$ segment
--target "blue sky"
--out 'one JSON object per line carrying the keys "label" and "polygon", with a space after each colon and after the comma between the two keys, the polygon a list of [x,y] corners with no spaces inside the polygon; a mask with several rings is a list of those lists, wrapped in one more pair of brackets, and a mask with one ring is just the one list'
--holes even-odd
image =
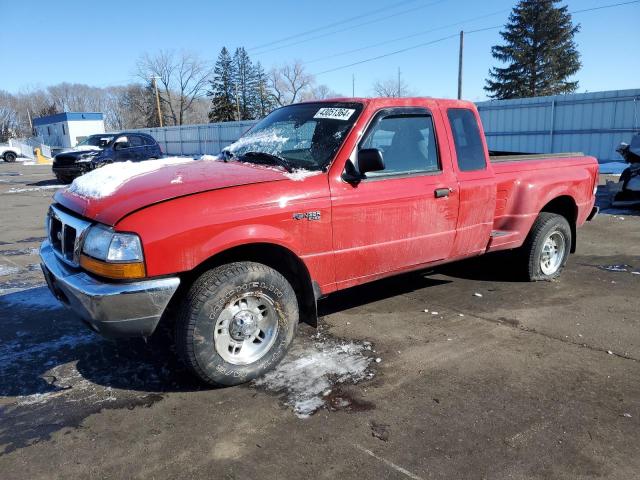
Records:
{"label": "blue sky", "polygon": [[[133,81],[136,59],[143,53],[166,49],[187,49],[214,61],[221,47],[246,46],[253,60],[260,60],[266,68],[296,59],[306,62],[307,71],[318,74],[316,80],[345,95],[351,95],[353,74],[356,96],[369,96],[374,80],[397,76],[397,68],[411,88],[419,94],[437,97],[455,97],[457,86],[458,39],[453,38],[362,64],[327,73],[320,72],[456,34],[460,29],[471,30],[504,24],[514,0],[367,0],[307,2],[299,0],[244,1],[240,2],[225,1],[185,0],[178,2],[125,1],[93,2],[74,0],[56,2],[0,0],[0,17],[4,19],[0,52],[0,88],[11,92],[68,81],[100,86],[122,84]],[[581,92],[639,87],[640,58],[635,50],[640,43],[640,3],[578,14],[573,19],[583,25],[577,39],[584,66],[577,76]],[[473,100],[486,98],[482,88],[489,67],[495,64],[490,54],[490,47],[499,42],[498,29],[466,35],[464,97]],[[625,0],[569,0],[565,2],[572,11],[621,2]],[[315,29],[314,33],[260,48],[256,47]],[[385,44],[348,54],[341,53],[384,42]],[[392,40],[416,34],[411,38]]]}

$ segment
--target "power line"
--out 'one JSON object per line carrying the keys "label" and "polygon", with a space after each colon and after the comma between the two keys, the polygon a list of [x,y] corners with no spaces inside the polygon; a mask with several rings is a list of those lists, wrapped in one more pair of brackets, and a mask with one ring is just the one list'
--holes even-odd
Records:
{"label": "power line", "polygon": [[309,64],[336,57],[350,54],[376,47],[399,41],[424,35],[448,28],[450,27],[462,25],[486,18],[508,11],[510,9],[503,9],[496,12],[472,18],[438,27],[418,32],[413,34],[400,37],[354,49],[337,53],[330,55],[303,62],[305,64]]}
{"label": "power line", "polygon": [[447,1],[445,0],[439,0],[423,5],[391,14],[386,16],[363,22],[343,28],[335,30],[311,37],[287,44],[278,46],[254,53],[254,55],[259,55],[297,45],[339,33],[352,30],[352,29],[371,24],[387,20],[391,18],[403,15],[435,5]]}
{"label": "power line", "polygon": [[418,0],[404,0],[392,5],[374,10],[368,13],[362,14],[335,22],[319,27],[282,38],[249,48],[248,51],[259,49],[279,43],[323,30],[329,28],[373,15],[380,12],[390,10],[409,3],[414,3]]}
{"label": "power line", "polygon": [[[401,49],[365,59],[316,73],[314,75],[320,75],[336,71],[369,62],[395,55],[426,46],[436,44],[458,36],[460,34],[457,33],[433,40],[414,45]],[[575,14],[627,5],[640,3],[640,0],[631,0],[633,1],[622,2],[583,9],[571,12],[571,14]],[[496,25],[494,26],[465,31],[465,34],[471,34],[501,28],[505,25]]]}

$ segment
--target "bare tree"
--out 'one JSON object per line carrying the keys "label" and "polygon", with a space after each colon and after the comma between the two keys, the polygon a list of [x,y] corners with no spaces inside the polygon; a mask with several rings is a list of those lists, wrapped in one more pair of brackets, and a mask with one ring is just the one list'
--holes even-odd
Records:
{"label": "bare tree", "polygon": [[397,78],[389,78],[384,80],[376,80],[373,85],[372,88],[375,95],[381,97],[391,97],[395,98],[400,97],[408,97],[415,96],[414,90],[408,86],[408,84],[402,79],[398,80]]}
{"label": "bare tree", "polygon": [[302,96],[310,90],[315,81],[312,75],[305,72],[304,67],[301,61],[297,60],[293,64],[289,64],[276,68],[272,69],[269,75],[268,85],[272,92],[271,93],[274,100],[279,106],[289,105],[301,99]]}
{"label": "bare tree", "polygon": [[332,98],[342,97],[343,95],[334,91],[324,84],[319,85],[311,88],[306,92],[305,91],[301,98],[302,101],[319,100],[327,99]]}
{"label": "bare tree", "polygon": [[161,51],[155,55],[145,54],[137,62],[137,74],[146,84],[151,78],[156,77],[161,94],[161,101],[163,108],[168,110],[171,119],[174,125],[182,125],[185,121],[187,112],[191,109],[196,99],[203,97],[206,93],[209,78],[212,72],[212,68],[210,64],[201,59],[197,55],[187,52]]}

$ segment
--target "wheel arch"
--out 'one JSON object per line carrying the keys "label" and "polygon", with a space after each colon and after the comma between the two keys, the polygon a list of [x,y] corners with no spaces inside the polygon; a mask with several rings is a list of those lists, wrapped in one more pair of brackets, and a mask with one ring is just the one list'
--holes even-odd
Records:
{"label": "wheel arch", "polygon": [[577,231],[576,227],[578,212],[578,208],[574,198],[569,195],[560,195],[549,201],[543,206],[540,212],[545,212],[557,214],[565,218],[569,224],[571,229],[571,247],[570,252],[575,254],[577,242],[576,235]]}
{"label": "wheel arch", "polygon": [[237,245],[221,251],[208,258],[190,271],[186,272],[182,275],[181,289],[187,289],[201,274],[210,269],[226,263],[245,261],[257,262],[273,268],[284,276],[293,288],[300,306],[300,321],[317,328],[317,300],[321,294],[319,286],[312,278],[304,261],[291,250],[279,244],[266,242],[256,242]]}

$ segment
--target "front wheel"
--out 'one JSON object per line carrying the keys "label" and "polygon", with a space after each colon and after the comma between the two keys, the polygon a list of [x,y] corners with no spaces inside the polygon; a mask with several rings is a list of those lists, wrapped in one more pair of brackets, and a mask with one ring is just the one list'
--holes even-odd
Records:
{"label": "front wheel", "polygon": [[8,151],[4,153],[4,161],[10,163],[12,163],[16,161],[17,156],[14,152]]}
{"label": "front wheel", "polygon": [[235,385],[250,381],[271,369],[284,357],[293,339],[299,319],[298,303],[293,289],[285,277],[275,270],[262,264],[251,262],[236,262],[217,267],[202,274],[190,288],[180,308],[176,325],[176,345],[185,364],[204,382],[215,385]]}
{"label": "front wheel", "polygon": [[536,220],[522,248],[526,267],[526,273],[530,281],[551,280],[559,276],[566,263],[572,244],[572,234],[570,225],[565,217],[552,213],[542,212]]}

